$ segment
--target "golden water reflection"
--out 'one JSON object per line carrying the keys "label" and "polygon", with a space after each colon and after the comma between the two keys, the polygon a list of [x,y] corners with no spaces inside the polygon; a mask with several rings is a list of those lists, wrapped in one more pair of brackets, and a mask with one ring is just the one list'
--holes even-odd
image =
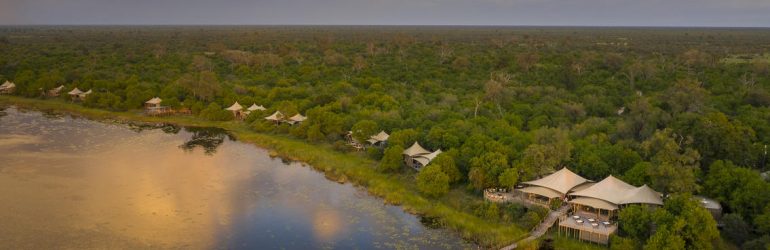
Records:
{"label": "golden water reflection", "polygon": [[297,164],[285,165],[279,160],[270,158],[265,151],[250,145],[225,141],[212,147],[180,147],[196,135],[196,131],[167,134],[159,130],[133,132],[124,125],[114,125],[67,117],[46,118],[35,112],[24,113],[9,109],[6,116],[0,117],[0,153],[0,176],[0,249],[169,248],[201,249],[216,248],[314,248],[323,247],[370,248],[375,246],[433,248],[468,247],[463,242],[445,232],[424,229],[415,218],[364,194],[361,190],[325,180],[323,175]]}

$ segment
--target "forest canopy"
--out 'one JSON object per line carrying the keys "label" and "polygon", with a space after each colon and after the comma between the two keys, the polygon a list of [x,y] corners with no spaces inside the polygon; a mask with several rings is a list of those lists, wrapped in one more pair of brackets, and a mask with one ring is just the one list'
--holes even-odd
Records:
{"label": "forest canopy", "polygon": [[[237,101],[244,105],[259,104],[268,110],[253,112],[243,121],[257,132],[285,134],[314,143],[335,144],[339,150],[352,150],[343,144],[348,130],[360,141],[382,130],[391,134],[388,147],[369,151],[366,155],[380,161],[379,171],[397,174],[409,171],[402,166],[401,151],[417,141],[427,149],[445,151],[432,168],[416,177],[421,192],[438,198],[455,190],[474,192],[493,187],[509,187],[567,166],[580,175],[597,181],[611,174],[633,185],[645,184],[673,198],[659,213],[637,208],[627,210],[620,217],[639,215],[641,226],[629,225],[619,242],[630,239],[652,248],[668,244],[700,249],[702,242],[690,234],[696,232],[710,242],[716,237],[713,229],[680,223],[706,220],[700,212],[684,211],[692,205],[682,195],[701,194],[720,200],[730,220],[724,230],[745,230],[745,236],[722,235],[737,246],[769,246],[770,237],[770,185],[759,173],[767,170],[767,147],[770,135],[770,31],[762,29],[547,28],[487,27],[260,27],[24,27],[0,26],[0,83],[9,80],[18,84],[16,95],[40,99],[43,91],[60,86],[95,91],[83,102],[85,106],[116,111],[139,110],[147,99],[158,96],[170,107],[190,109],[194,115],[210,120],[231,120],[234,116],[222,109]],[[276,125],[261,119],[277,110],[289,116],[299,113],[309,118],[298,126]],[[644,228],[644,222],[662,225],[655,234]],[[700,226],[714,227],[713,220]]]}

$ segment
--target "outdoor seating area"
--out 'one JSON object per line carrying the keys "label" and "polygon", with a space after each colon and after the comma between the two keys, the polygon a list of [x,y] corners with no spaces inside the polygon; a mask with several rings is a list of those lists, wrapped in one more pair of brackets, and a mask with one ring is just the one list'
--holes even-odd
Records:
{"label": "outdoor seating area", "polygon": [[[627,205],[636,204],[642,204],[652,206],[663,206],[662,195],[645,185],[635,187],[620,180],[611,175],[599,182],[593,182],[574,173],[565,167],[555,172],[536,180],[522,182],[515,190],[510,201],[522,201],[528,204],[550,208],[553,201],[558,199],[566,202],[570,210],[570,214],[559,218],[559,231],[569,236],[574,236],[582,240],[603,244],[607,244],[609,240],[609,235],[614,234],[617,228],[615,221],[618,211]],[[489,195],[493,198],[497,197]]]}
{"label": "outdoor seating area", "polygon": [[578,240],[608,245],[610,236],[616,232],[618,228],[617,224],[608,220],[605,220],[580,213],[572,213],[559,217],[558,230],[559,235],[577,238]]}
{"label": "outdoor seating area", "polygon": [[484,198],[489,201],[501,203],[509,202],[513,201],[514,197],[514,195],[509,189],[503,188],[489,188],[484,190]]}

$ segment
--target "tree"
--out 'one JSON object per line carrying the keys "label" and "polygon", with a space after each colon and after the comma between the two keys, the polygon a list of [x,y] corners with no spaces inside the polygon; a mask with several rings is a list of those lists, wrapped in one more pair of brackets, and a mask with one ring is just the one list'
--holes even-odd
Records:
{"label": "tree", "polygon": [[222,107],[215,103],[210,103],[207,107],[207,108],[201,111],[200,116],[205,119],[213,121],[225,121],[233,119],[234,117],[231,112],[223,109]]}
{"label": "tree", "polygon": [[449,183],[455,183],[462,180],[462,174],[459,170],[456,164],[454,159],[457,154],[457,149],[453,149],[446,152],[440,154],[434,159],[430,163],[430,165],[435,165],[439,166],[442,170],[449,178]]}
{"label": "tree", "polygon": [[725,114],[720,112],[711,112],[697,118],[694,125],[689,130],[694,140],[693,145],[703,157],[702,163],[710,165],[715,160],[720,159],[729,160],[735,163],[748,166],[754,163],[751,147],[756,134],[750,127],[744,126],[739,122],[731,122]]}
{"label": "tree", "polygon": [[660,226],[656,232],[646,243],[644,250],[684,250],[686,245],[684,240],[679,235],[674,232],[677,229],[673,229],[673,230],[666,226]]}
{"label": "tree", "polygon": [[416,130],[412,129],[406,129],[402,130],[399,130],[392,132],[387,142],[391,145],[399,145],[403,148],[409,147],[415,142],[419,140],[419,134]]}
{"label": "tree", "polygon": [[665,129],[656,132],[652,137],[642,143],[642,148],[652,164],[648,170],[648,175],[653,189],[661,191],[665,193],[692,192],[696,191],[700,188],[696,183],[695,172],[699,167],[699,160],[700,156],[697,151],[690,148],[682,147],[691,143],[691,140],[684,140],[676,141],[673,132],[669,129]]}
{"label": "tree", "polygon": [[[711,164],[709,171],[705,178],[704,184],[705,190],[709,196],[713,197],[734,212],[740,214],[742,218],[749,222],[756,221],[755,216],[763,214],[763,211],[770,202],[770,184],[763,180],[758,173],[749,169],[736,166],[731,162],[718,160]],[[761,228],[762,224],[754,223]]]}
{"label": "tree", "polygon": [[620,210],[618,218],[621,223],[619,223],[622,230],[626,235],[638,241],[642,242],[648,239],[651,235],[654,224],[654,220],[652,212],[647,206],[633,205]]}
{"label": "tree", "polygon": [[499,180],[500,185],[505,187],[512,188],[518,183],[519,177],[519,170],[515,168],[508,168],[503,171],[503,173],[499,176]]}
{"label": "tree", "polygon": [[440,166],[430,164],[422,169],[418,174],[416,178],[418,190],[424,194],[431,197],[436,197],[441,196],[447,193],[449,189],[449,178],[442,170]]}
{"label": "tree", "polygon": [[401,145],[396,144],[388,147],[385,151],[382,159],[380,163],[380,170],[384,172],[396,172],[400,170],[403,165],[403,156],[402,156],[404,149]]}
{"label": "tree", "polygon": [[743,219],[739,214],[731,213],[723,216],[721,220],[723,225],[722,232],[725,238],[737,245],[740,245],[750,240],[751,238],[751,228]]}
{"label": "tree", "polygon": [[669,112],[674,115],[684,112],[689,112],[700,113],[705,111],[705,107],[706,99],[708,95],[708,91],[703,88],[699,82],[687,79],[688,80],[679,80],[671,87],[664,92],[665,93],[663,97],[664,103],[668,108]]}
{"label": "tree", "polygon": [[370,136],[375,135],[378,131],[378,127],[377,123],[371,120],[361,120],[354,124],[351,129],[353,133],[352,135],[354,139],[361,143],[365,143],[370,137]]}
{"label": "tree", "polygon": [[490,152],[471,159],[470,166],[469,179],[474,188],[478,190],[491,187],[498,186],[498,177],[502,172],[504,170],[508,168],[508,164],[506,156],[497,152]]}

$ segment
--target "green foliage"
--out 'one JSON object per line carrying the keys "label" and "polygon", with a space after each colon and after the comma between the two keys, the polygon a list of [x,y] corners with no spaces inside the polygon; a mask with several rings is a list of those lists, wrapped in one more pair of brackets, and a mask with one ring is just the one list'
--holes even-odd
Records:
{"label": "green foliage", "polygon": [[492,187],[499,186],[498,177],[505,169],[509,168],[505,155],[497,152],[490,152],[471,159],[470,165],[471,169],[468,176],[471,183],[475,189],[480,190]]}
{"label": "green foliage", "polygon": [[629,250],[638,249],[638,245],[636,240],[618,236],[613,234],[610,238],[610,249],[613,250]]}
{"label": "green foliage", "polygon": [[449,191],[449,178],[442,170],[440,166],[429,164],[429,165],[421,169],[416,178],[417,186],[419,191],[428,196],[432,197],[436,197],[441,196],[445,194]]}
{"label": "green foliage", "polygon": [[[723,206],[738,214],[748,222],[753,222],[756,215],[763,214],[764,209],[770,204],[770,184],[762,179],[757,172],[749,169],[736,166],[731,162],[727,161],[715,161],[709,168],[709,172],[706,176],[704,183],[704,190],[710,196],[721,202]],[[754,226],[763,227],[767,229],[766,224],[756,224]]]}
{"label": "green foliage", "polygon": [[395,172],[400,171],[403,165],[403,155],[404,148],[400,145],[396,144],[388,147],[385,151],[382,159],[379,165],[379,169],[384,172]]}
{"label": "green foliage", "polygon": [[653,189],[666,193],[689,192],[696,192],[699,188],[696,182],[696,172],[699,168],[699,153],[694,149],[683,147],[690,143],[681,138],[678,143],[672,130],[666,129],[657,132],[650,138],[642,143],[642,148],[652,164],[647,172]]}
{"label": "green foliage", "polygon": [[360,120],[352,126],[351,130],[353,133],[353,138],[362,143],[366,143],[370,136],[374,135],[379,132],[377,123],[371,120]]}
{"label": "green foliage", "polygon": [[199,116],[204,119],[211,121],[225,121],[233,119],[233,114],[229,111],[223,109],[222,107],[215,103],[210,103],[205,109],[201,111]]}
{"label": "green foliage", "polygon": [[[17,83],[16,95],[38,98],[43,90],[64,84],[67,91],[74,87],[95,91],[81,105],[120,112],[140,108],[145,100],[158,95],[170,107],[186,107],[203,120],[232,120],[232,115],[214,104],[258,103],[271,110],[247,117],[249,131],[282,135],[321,144],[331,144],[339,151],[350,151],[343,138],[349,130],[370,130],[354,136],[362,141],[379,129],[393,132],[378,168],[399,181],[412,177],[399,173],[403,165],[401,151],[416,141],[429,149],[446,151],[432,162],[456,184],[480,187],[506,185],[547,174],[565,165],[584,176],[598,181],[611,173],[635,185],[647,184],[666,194],[701,191],[721,201],[726,210],[740,215],[753,231],[752,238],[768,231],[768,188],[756,172],[768,168],[762,147],[770,142],[770,68],[760,48],[770,40],[758,30],[703,30],[683,32],[666,30],[548,29],[477,29],[467,30],[423,29],[386,32],[327,27],[307,29],[264,29],[257,27],[209,27],[174,30],[170,36],[168,29],[141,29],[139,33],[119,27],[49,29],[33,28],[0,30],[8,46],[0,46],[0,77]],[[310,118],[300,126],[274,125],[260,119],[278,109],[289,116],[301,111]],[[676,235],[687,230],[668,222],[664,229]],[[633,41],[633,46],[620,46],[610,37]],[[756,247],[763,247],[761,239],[747,240]],[[368,149],[367,155],[379,159],[379,152]],[[678,243],[661,235],[655,239]],[[678,236],[688,247],[690,238]],[[200,55],[202,48],[215,54]]]}
{"label": "green foliage", "polygon": [[405,129],[403,130],[399,130],[395,131],[390,135],[389,140],[389,145],[398,145],[403,148],[407,148],[411,146],[415,142],[419,140],[419,134],[417,130],[411,129]]}
{"label": "green foliage", "polygon": [[440,166],[441,169],[449,178],[450,183],[455,183],[462,180],[463,176],[455,163],[455,155],[457,155],[457,149],[453,149],[438,155],[430,164]]}
{"label": "green foliage", "polygon": [[723,225],[722,231],[722,235],[728,240],[732,242],[737,245],[741,245],[751,239],[751,228],[749,224],[747,224],[739,214],[731,213],[733,214],[725,214],[721,220]]}
{"label": "green foliage", "polygon": [[519,170],[515,168],[508,168],[503,171],[499,176],[499,180],[498,181],[501,186],[509,188],[514,188],[517,183],[518,183],[519,179]]}
{"label": "green foliage", "polygon": [[622,223],[620,223],[620,227],[624,234],[629,237],[634,239],[639,242],[642,242],[651,236],[650,234],[653,227],[654,220],[652,211],[646,206],[633,205],[625,208],[620,211],[618,218]]}

